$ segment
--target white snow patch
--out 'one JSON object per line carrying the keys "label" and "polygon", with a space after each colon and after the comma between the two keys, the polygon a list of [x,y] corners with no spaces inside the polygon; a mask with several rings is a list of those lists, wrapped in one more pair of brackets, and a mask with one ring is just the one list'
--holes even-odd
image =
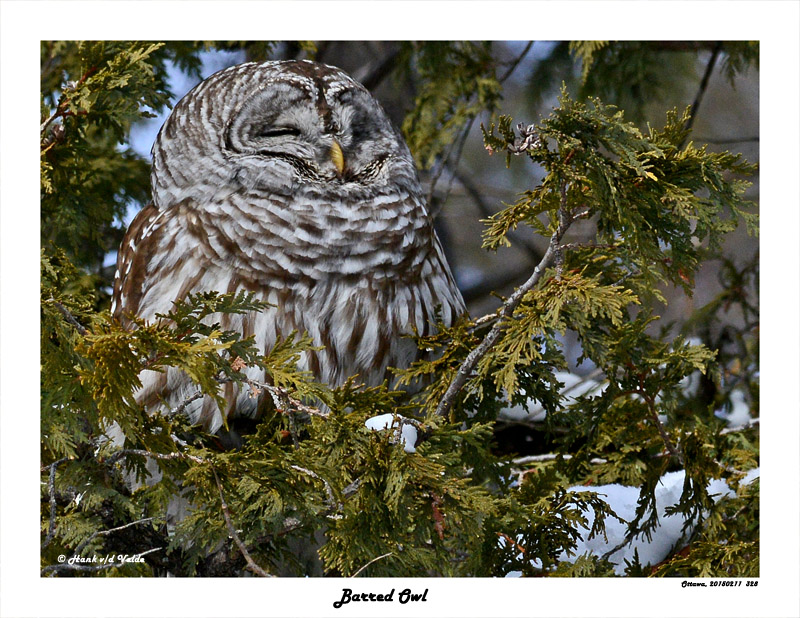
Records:
{"label": "white snow patch", "polygon": [[[679,513],[670,516],[666,515],[666,508],[677,504],[681,496],[685,475],[684,471],[665,473],[656,489],[656,503],[658,511],[659,525],[655,528],[649,541],[642,535],[609,556],[609,561],[615,565],[615,573],[623,576],[627,561],[632,562],[636,550],[642,566],[654,565],[664,560],[675,547],[685,539],[682,530],[684,519]],[[568,489],[574,492],[590,491],[597,493],[623,519],[627,521],[634,519],[640,490],[636,487],[611,484],[602,486],[575,486]],[[579,539],[573,556],[567,556],[565,551],[559,556],[562,561],[574,562],[577,557],[587,553],[602,556],[624,541],[628,526],[609,516],[605,521],[607,540],[600,535],[590,540]],[[735,494],[723,479],[715,479],[708,484],[708,491],[715,500]],[[760,468],[749,470],[740,483],[747,485],[760,476]],[[593,523],[593,513],[587,512],[585,516],[590,530]],[[512,570],[505,577],[518,577],[522,573]],[[530,563],[537,568],[541,567],[540,561],[534,560]],[[505,539],[500,538],[499,543],[505,547]],[[589,530],[580,530],[587,535]],[[521,553],[519,559],[524,559]]]}
{"label": "white snow patch", "polygon": [[752,419],[750,412],[750,406],[747,401],[745,393],[740,390],[735,390],[730,395],[730,409],[720,409],[715,411],[715,416],[725,420],[730,427],[736,427],[748,424]]}
{"label": "white snow patch", "polygon": [[365,421],[365,426],[373,431],[377,431],[392,428],[394,441],[399,441],[403,443],[404,450],[409,453],[417,452],[415,447],[418,436],[417,430],[413,423],[403,416],[389,413],[373,417]]}
{"label": "white snow patch", "polygon": [[[563,405],[568,406],[574,403],[576,397],[591,393],[599,395],[605,389],[606,385],[593,379],[566,372],[555,372],[556,379],[565,385],[560,392],[564,395]],[[546,415],[546,411],[538,402],[530,401],[523,405],[518,405],[505,408],[500,411],[499,418],[514,421],[543,421]]]}

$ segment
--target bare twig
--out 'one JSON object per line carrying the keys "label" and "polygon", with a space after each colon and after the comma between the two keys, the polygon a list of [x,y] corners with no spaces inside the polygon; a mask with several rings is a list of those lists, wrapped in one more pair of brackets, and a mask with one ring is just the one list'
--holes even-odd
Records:
{"label": "bare twig", "polygon": [[49,498],[50,518],[49,522],[48,533],[45,539],[42,543],[41,548],[43,549],[49,545],[55,535],[56,523],[56,510],[57,508],[55,490],[55,476],[57,466],[66,461],[70,460],[70,457],[64,457],[50,464],[41,471],[49,467],[48,492]]}
{"label": "bare twig", "polygon": [[685,466],[683,455],[680,451],[672,442],[663,424],[658,417],[658,415],[653,405],[652,406],[648,400],[648,408],[651,419],[655,425],[669,453],[680,462],[681,466]]}
{"label": "bare twig", "polygon": [[477,347],[473,349],[462,363],[437,407],[436,414],[440,416],[447,416],[454,403],[456,397],[468,380],[479,361],[496,344],[506,327],[505,320],[510,319],[525,295],[537,285],[546,268],[555,260],[558,253],[561,240],[572,221],[566,202],[566,180],[562,180],[561,187],[561,203],[559,211],[559,224],[556,230],[552,235],[546,252],[528,280],[513,293],[503,305],[498,315],[499,319]]}
{"label": "bare twig", "polygon": [[298,434],[294,410],[288,409],[284,412],[288,420],[289,432],[294,448],[298,449],[300,445],[299,442]]}
{"label": "bare twig", "polygon": [[[556,459],[560,456],[565,460],[571,459],[573,455],[567,454],[547,453],[549,454],[534,455],[517,458],[512,460],[512,463],[518,465],[523,465],[529,463],[534,463],[538,462],[551,461]],[[589,463],[598,464],[603,464],[607,463],[607,459],[597,458],[592,458]]]}
{"label": "bare twig", "polygon": [[498,318],[498,312],[494,312],[496,313],[487,314],[481,317],[474,320],[473,328],[474,327],[476,328],[493,322]]}
{"label": "bare twig", "polygon": [[85,547],[94,539],[99,536],[106,536],[110,534],[127,528],[136,525],[152,521],[154,517],[149,517],[138,520],[107,530],[95,532],[77,546],[72,555],[79,556]]}
{"label": "bare twig", "polygon": [[[553,461],[560,457],[564,460],[572,459],[572,455],[566,454],[549,453],[547,454],[527,456],[514,459],[510,462],[517,466],[523,466],[527,464]],[[521,482],[525,475],[532,471],[531,469],[523,469],[515,467],[511,469],[511,474],[519,478]],[[589,463],[598,465],[607,463],[607,459],[597,458],[592,458]]]}
{"label": "bare twig", "polygon": [[[429,190],[426,199],[426,203],[432,206],[433,202],[433,197],[436,186],[443,171],[449,167],[457,167],[468,135],[475,121],[475,117],[471,117],[462,128],[461,133],[455,142],[451,144],[446,154],[439,159],[433,171]],[[452,174],[450,181],[441,202],[446,201],[452,186],[453,176]],[[452,156],[454,163],[450,165],[448,164]]]}
{"label": "bare twig", "polygon": [[696,95],[691,107],[690,115],[686,123],[685,128],[687,131],[691,129],[695,120],[701,103],[708,86],[709,81],[722,47],[722,43],[716,43],[712,51],[711,56],[707,65]]}
{"label": "bare twig", "polygon": [[516,69],[519,64],[528,53],[532,47],[535,41],[529,41],[525,48],[521,53],[512,63],[509,68],[506,72],[499,80],[500,83],[504,83],[513,73]]}
{"label": "bare twig", "polygon": [[586,383],[592,381],[601,376],[604,375],[604,370],[598,367],[582,377],[579,381],[561,390],[559,394],[563,396],[568,394]]}
{"label": "bare twig", "polygon": [[58,104],[54,112],[40,124],[40,134],[44,133],[51,123],[60,117],[64,117],[74,115],[71,111],[67,109],[69,102],[66,96],[66,92],[74,91],[85,82],[87,78],[97,71],[97,67],[90,67],[77,82],[69,82],[64,89]]}
{"label": "bare twig", "polygon": [[227,504],[225,501],[222,486],[215,469],[212,469],[221,501],[221,506],[224,519],[229,532],[234,541],[244,557],[250,570],[261,577],[276,577],[268,573],[255,562],[250,555],[232,523]]}
{"label": "bare twig", "polygon": [[714,463],[722,469],[731,474],[740,475],[742,476],[747,473],[737,469],[731,466],[726,465],[717,459],[713,459]]}
{"label": "bare twig", "polygon": [[356,571],[351,577],[354,578],[356,577],[368,567],[372,564],[382,559],[393,555],[393,551],[388,553],[375,557],[366,564]]}
{"label": "bare twig", "polygon": [[754,418],[741,425],[736,426],[727,428],[720,431],[720,435],[725,435],[731,433],[743,431],[752,427],[760,423],[760,418]]}
{"label": "bare twig", "polygon": [[[313,471],[297,465],[291,465],[290,467],[320,481],[324,484],[325,490],[328,497],[328,506],[337,506],[337,503],[330,484],[323,478]],[[341,505],[338,505],[340,509]]]}
{"label": "bare twig", "polygon": [[706,137],[694,136],[694,141],[696,142],[712,144],[734,144],[743,143],[760,142],[760,136],[731,137],[726,138],[724,137]]}
{"label": "bare twig", "polygon": [[514,540],[507,534],[503,532],[497,532],[498,537],[502,539],[511,546],[516,548],[521,554],[525,555],[527,552],[526,548],[522,545]]}
{"label": "bare twig", "polygon": [[141,449],[123,449],[114,453],[105,460],[106,465],[110,465],[115,463],[124,457],[131,455],[143,456],[155,459],[165,460],[186,459],[202,464],[207,462],[203,458],[183,452],[163,453],[157,453]]}
{"label": "bare twig", "polygon": [[64,110],[60,103],[59,105],[52,114],[41,123],[39,132],[43,134],[52,122],[63,114]]}
{"label": "bare twig", "polygon": [[[283,414],[301,413],[310,416],[315,416],[323,418],[327,418],[329,413],[318,408],[309,406],[290,396],[285,388],[279,387],[255,380],[245,378],[243,381],[251,388],[253,396],[258,396],[264,389],[270,395],[277,411]],[[203,393],[198,391],[184,401],[174,412],[176,414],[181,413],[188,404],[202,397]],[[233,382],[231,378],[219,376],[215,380],[221,384]]]}
{"label": "bare twig", "polygon": [[[620,245],[618,244],[606,244],[584,243],[577,242],[575,243],[570,243],[562,245],[562,250],[594,249],[610,251],[618,249]],[[578,219],[577,214],[573,219]]]}
{"label": "bare twig", "polygon": [[61,303],[51,298],[50,300],[52,301],[55,307],[56,307],[66,320],[69,323],[84,337],[88,332],[77,320],[65,306]]}
{"label": "bare twig", "polygon": [[342,493],[345,498],[350,496],[356,493],[360,487],[361,483],[361,478],[356,479],[346,487],[344,489]]}
{"label": "bare twig", "polygon": [[627,534],[621,542],[613,548],[601,556],[601,559],[608,560],[613,554],[622,549],[631,542],[640,531],[636,529]]}
{"label": "bare twig", "polygon": [[246,382],[252,388],[259,390],[266,390],[272,398],[277,410],[282,413],[297,412],[303,413],[312,416],[317,416],[323,418],[327,418],[329,413],[313,407],[304,404],[298,400],[291,397],[286,389],[258,381],[248,379]]}
{"label": "bare twig", "polygon": [[183,414],[187,406],[191,403],[199,399],[203,398],[204,394],[202,391],[198,391],[192,395],[182,402],[172,413],[176,416]]}

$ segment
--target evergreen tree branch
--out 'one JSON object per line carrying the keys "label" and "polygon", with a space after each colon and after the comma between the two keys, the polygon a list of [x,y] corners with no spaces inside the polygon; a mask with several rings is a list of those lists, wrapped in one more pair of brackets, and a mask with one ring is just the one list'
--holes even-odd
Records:
{"label": "evergreen tree branch", "polygon": [[435,413],[439,416],[444,417],[448,416],[458,394],[468,380],[478,363],[498,341],[506,327],[505,320],[510,319],[526,293],[533,289],[538,283],[545,270],[554,261],[559,269],[562,260],[560,246],[561,240],[572,222],[572,215],[567,206],[567,179],[562,179],[560,187],[561,201],[558,214],[559,220],[559,225],[551,237],[546,252],[528,280],[515,291],[503,305],[498,315],[499,319],[477,347],[471,351],[462,363],[437,407]]}
{"label": "evergreen tree branch", "polygon": [[[263,577],[276,577],[265,572],[252,558],[237,533],[230,518],[229,508],[222,492],[222,488],[216,470],[212,468],[221,500],[223,516],[230,534],[246,561],[250,570]],[[184,452],[162,453],[157,453],[140,449],[124,449],[114,453],[103,462],[107,465],[112,465],[124,457],[131,455],[141,456],[163,460],[187,459],[199,464],[207,464],[208,460]],[[334,512],[342,511],[343,505],[337,501],[329,483],[315,472],[297,465],[292,465],[291,468],[308,475],[323,482],[328,499],[328,515],[332,517]],[[278,533],[279,537],[303,526],[303,521],[293,517],[287,517],[284,523],[285,527]],[[361,483],[360,479],[356,479],[343,490],[342,494],[345,499],[356,493]],[[97,535],[92,535],[80,548],[84,546]],[[122,527],[124,527],[145,521],[141,520]],[[107,531],[112,532],[117,529]]]}
{"label": "evergreen tree branch", "polygon": [[244,557],[250,570],[261,577],[276,577],[268,573],[255,562],[250,555],[246,547],[238,535],[235,528],[232,523],[229,512],[228,506],[225,500],[221,483],[216,471],[212,466],[212,470],[219,493],[222,511],[226,526],[231,536]]}
{"label": "evergreen tree branch", "polygon": [[[284,527],[278,532],[257,538],[257,544],[271,543],[275,537],[281,537],[303,527],[304,522],[293,516],[284,518]],[[343,504],[334,500],[332,504],[328,506],[327,510],[322,514],[330,519],[342,519],[340,512],[343,508]],[[354,481],[342,490],[342,497],[346,499],[355,494],[361,486],[361,478]]]}

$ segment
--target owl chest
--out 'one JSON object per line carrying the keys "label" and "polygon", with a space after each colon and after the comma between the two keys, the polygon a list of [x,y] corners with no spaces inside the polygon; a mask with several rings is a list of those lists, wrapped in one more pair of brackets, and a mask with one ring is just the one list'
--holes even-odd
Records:
{"label": "owl chest", "polygon": [[197,215],[203,220],[194,235],[197,242],[208,255],[219,263],[252,272],[263,278],[274,278],[291,281],[306,280],[321,281],[333,277],[359,277],[363,274],[392,278],[417,275],[432,245],[432,225],[419,203],[404,196],[374,196],[370,202],[359,200],[353,202],[310,195],[290,199],[277,196],[265,196],[258,200],[251,192],[242,196],[231,196],[224,203],[214,204]]}
{"label": "owl chest", "polygon": [[310,285],[301,283],[281,290],[270,290],[264,300],[275,306],[255,316],[256,341],[266,350],[293,331],[307,333],[318,350],[303,354],[299,366],[310,371],[319,379],[333,385],[338,385],[357,373],[360,380],[372,385],[378,384],[388,377],[387,367],[407,367],[415,356],[416,346],[412,339],[403,336],[411,334],[414,328],[425,326],[417,319],[421,312],[413,305],[421,301],[421,294],[407,285],[376,286],[366,279],[355,283],[339,280]]}

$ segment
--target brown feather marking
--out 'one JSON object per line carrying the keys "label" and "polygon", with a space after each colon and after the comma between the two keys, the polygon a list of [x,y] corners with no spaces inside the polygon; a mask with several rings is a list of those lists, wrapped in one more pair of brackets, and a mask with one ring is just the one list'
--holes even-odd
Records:
{"label": "brown feather marking", "polygon": [[113,296],[115,308],[114,317],[121,321],[126,327],[130,326],[130,322],[125,315],[137,315],[140,301],[142,296],[147,264],[150,254],[143,246],[143,242],[149,246],[153,241],[154,236],[158,236],[158,232],[151,234],[143,241],[142,235],[152,222],[161,212],[151,202],[136,215],[123,238],[117,258],[117,266],[118,276],[115,281]]}

